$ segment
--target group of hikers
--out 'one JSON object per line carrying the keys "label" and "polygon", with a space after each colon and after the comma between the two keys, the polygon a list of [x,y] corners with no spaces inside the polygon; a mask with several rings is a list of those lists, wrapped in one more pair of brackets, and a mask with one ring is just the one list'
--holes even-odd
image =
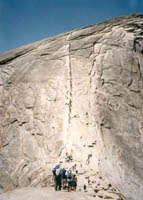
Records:
{"label": "group of hikers", "polygon": [[73,170],[71,169],[67,169],[67,170],[63,167],[60,166],[60,164],[56,164],[52,170],[53,174],[53,177],[55,185],[55,190],[58,191],[56,190],[67,189],[69,193],[71,191],[76,191],[77,185],[77,176],[76,178],[77,170],[75,173],[73,172],[76,167],[77,166],[73,166]]}

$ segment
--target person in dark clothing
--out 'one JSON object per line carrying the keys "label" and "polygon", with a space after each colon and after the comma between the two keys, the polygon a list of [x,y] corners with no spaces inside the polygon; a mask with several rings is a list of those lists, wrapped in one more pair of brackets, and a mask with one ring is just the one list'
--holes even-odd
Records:
{"label": "person in dark clothing", "polygon": [[84,192],[86,192],[86,185],[84,183],[83,189],[84,187]]}
{"label": "person in dark clothing", "polygon": [[61,173],[61,177],[62,187],[64,189],[66,189],[67,179],[66,172],[65,168],[62,168],[60,172]]}
{"label": "person in dark clothing", "polygon": [[52,173],[53,171],[53,175],[55,186],[55,190],[58,191],[56,190],[61,190],[61,170],[60,165],[57,165],[53,168]]}
{"label": "person in dark clothing", "polygon": [[69,193],[72,189],[72,185],[73,175],[71,170],[69,170],[68,172],[67,170],[66,176],[67,174],[67,179],[68,187],[68,191]]}
{"label": "person in dark clothing", "polygon": [[76,191],[77,185],[77,179],[76,175],[73,175],[72,185],[72,189],[75,191]]}
{"label": "person in dark clothing", "polygon": [[55,190],[58,191],[56,190],[61,190],[61,174],[60,173],[57,175],[55,175]]}

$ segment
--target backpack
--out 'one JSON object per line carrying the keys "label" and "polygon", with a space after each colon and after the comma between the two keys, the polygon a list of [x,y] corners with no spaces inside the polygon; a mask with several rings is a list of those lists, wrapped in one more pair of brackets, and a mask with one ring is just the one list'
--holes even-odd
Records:
{"label": "backpack", "polygon": [[68,171],[67,176],[67,180],[68,182],[72,181],[72,172],[70,171]]}
{"label": "backpack", "polygon": [[56,169],[56,175],[57,177],[60,173],[60,168]]}
{"label": "backpack", "polygon": [[59,169],[60,167],[60,165],[59,164],[55,166],[55,169]]}
{"label": "backpack", "polygon": [[66,178],[66,170],[64,168],[60,170],[61,176],[62,178]]}

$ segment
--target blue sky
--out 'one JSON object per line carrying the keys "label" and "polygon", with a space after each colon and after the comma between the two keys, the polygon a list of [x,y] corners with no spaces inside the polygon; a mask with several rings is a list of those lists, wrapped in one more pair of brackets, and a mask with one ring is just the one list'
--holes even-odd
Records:
{"label": "blue sky", "polygon": [[134,13],[143,13],[143,0],[0,0],[0,53],[26,44],[46,38],[50,36],[55,35],[75,29],[94,24],[98,23],[111,18]]}

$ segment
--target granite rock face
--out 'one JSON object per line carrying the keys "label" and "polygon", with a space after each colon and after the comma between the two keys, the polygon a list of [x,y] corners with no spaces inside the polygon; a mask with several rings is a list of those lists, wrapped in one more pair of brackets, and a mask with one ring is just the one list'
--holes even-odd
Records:
{"label": "granite rock face", "polygon": [[48,185],[52,165],[65,157],[66,152],[72,154],[74,160],[88,167],[92,170],[98,170],[109,179],[115,185],[120,188],[121,192],[131,200],[141,200],[143,193],[143,85],[143,15],[132,15],[130,16],[117,18],[95,25],[56,36],[19,48],[10,51],[0,55],[0,167],[0,185],[1,189],[8,190],[17,187],[42,185],[40,186]]}

